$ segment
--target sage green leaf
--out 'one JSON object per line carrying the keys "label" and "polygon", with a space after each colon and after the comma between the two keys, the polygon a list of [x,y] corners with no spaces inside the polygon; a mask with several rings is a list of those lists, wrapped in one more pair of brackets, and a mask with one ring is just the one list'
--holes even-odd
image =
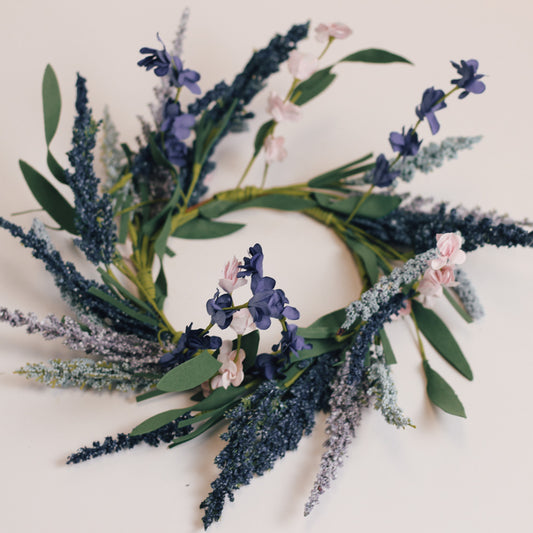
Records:
{"label": "sage green leaf", "polygon": [[333,82],[336,77],[336,75],[330,72],[331,66],[316,72],[306,80],[302,82],[294,89],[293,96],[291,99],[296,105],[303,105],[323,92]]}
{"label": "sage green leaf", "polygon": [[153,138],[155,134],[151,134],[149,140],[149,145],[151,154],[156,164],[165,168],[175,171],[174,167],[170,161],[166,157]]}
{"label": "sage green leaf", "polygon": [[346,239],[346,242],[350,248],[362,261],[366,272],[372,285],[377,282],[379,277],[378,259],[375,253],[369,248],[360,242],[353,239]]}
{"label": "sage green leaf", "polygon": [[341,308],[325,315],[321,317],[307,327],[299,327],[297,331],[298,335],[302,336],[306,339],[325,339],[334,338],[346,317],[346,313],[345,308]]}
{"label": "sage green leaf", "polygon": [[[371,194],[359,208],[357,212],[357,216],[375,219],[382,218],[391,212],[399,206],[402,200],[400,196]],[[339,200],[334,200],[328,195],[319,193],[315,193],[315,198],[320,205],[334,212],[346,215],[350,214],[359,202],[361,195],[355,195]]]}
{"label": "sage green leaf", "polygon": [[240,205],[239,209],[243,208],[258,207],[275,209],[285,211],[300,211],[311,208],[316,206],[316,202],[310,199],[298,196],[283,194],[271,194],[267,195],[261,196],[252,199]]}
{"label": "sage green leaf", "polygon": [[381,345],[383,348],[383,352],[386,365],[396,364],[397,362],[390,342],[383,327],[379,333],[379,337],[381,341]]}
{"label": "sage green leaf", "polygon": [[129,316],[130,316],[143,323],[153,326],[158,326],[158,321],[155,319],[132,309],[126,305],[121,301],[114,297],[93,286],[89,288],[89,293],[109,303]]}
{"label": "sage green leaf", "polygon": [[466,418],[464,407],[459,399],[449,384],[435,371],[431,368],[427,360],[424,359],[423,366],[427,381],[427,394],[432,403],[439,407],[446,412],[453,415]]}
{"label": "sage green leaf", "polygon": [[331,352],[341,349],[346,343],[339,342],[333,338],[328,338],[324,339],[310,339],[309,341],[312,345],[311,349],[301,350],[297,358],[294,354],[291,354],[290,361],[292,362],[296,362],[308,359]]}
{"label": "sage green leaf", "polygon": [[162,260],[166,252],[167,242],[170,235],[172,224],[172,212],[170,211],[167,215],[165,222],[158,235],[154,243],[154,250],[158,257]]}
{"label": "sage green leaf", "polygon": [[208,429],[214,425],[223,418],[224,410],[221,409],[215,412],[212,417],[206,422],[191,432],[186,435],[177,438],[173,440],[169,447],[172,448],[178,445],[193,439],[203,433]]}
{"label": "sage green leaf", "polygon": [[[245,351],[246,355],[243,365],[245,371],[250,368],[255,364],[255,362],[258,350],[260,335],[258,330],[255,330],[241,337],[241,348]],[[234,339],[232,349],[236,351],[237,345],[237,340]]]}
{"label": "sage green leaf", "polygon": [[203,411],[217,409],[226,406],[238,398],[244,395],[252,392],[253,391],[245,386],[236,387],[230,386],[226,390],[222,387],[216,389],[206,398],[204,398],[191,408],[192,411]]}
{"label": "sage green leaf", "polygon": [[214,418],[217,420],[221,418],[224,413],[231,405],[231,403],[228,405],[215,410],[212,410],[200,413],[190,418],[183,420],[178,423],[178,427],[181,428],[194,424],[203,420],[208,419]]}
{"label": "sage green leaf", "polygon": [[199,217],[194,219],[179,227],[174,231],[173,236],[188,239],[208,239],[222,237],[233,233],[244,227],[244,224],[220,222],[214,221]]}
{"label": "sage green leaf", "polygon": [[203,350],[191,359],[173,368],[163,376],[157,384],[157,389],[169,392],[179,392],[191,389],[199,385],[213,376],[221,366],[221,363],[214,358],[207,350]]}
{"label": "sage green leaf", "polygon": [[61,109],[61,99],[58,81],[54,71],[50,64],[48,64],[45,69],[42,85],[43,113],[44,117],[45,137],[47,146],[49,145],[57,130]]}
{"label": "sage green leaf", "polygon": [[345,173],[349,170],[355,173],[359,171],[357,166],[371,158],[374,154],[370,153],[358,159],[337,168],[321,174],[308,181],[308,186],[314,188],[322,188],[330,186],[334,184],[342,178],[346,176]]}
{"label": "sage green leaf", "polygon": [[55,178],[61,183],[66,184],[65,170],[61,166],[54,157],[48,149],[47,156],[47,164],[50,171]]}
{"label": "sage green leaf", "polygon": [[236,202],[228,200],[219,200],[217,199],[199,207],[199,212],[202,217],[210,219],[217,218],[222,215],[231,211],[235,207],[240,205]]}
{"label": "sage green leaf", "polygon": [[155,415],[147,419],[137,426],[130,432],[129,436],[137,436],[154,431],[175,420],[179,417],[191,410],[190,406],[189,408],[175,409],[169,410]]}
{"label": "sage green leaf", "polygon": [[380,63],[385,63],[400,62],[412,64],[412,62],[403,57],[385,50],[370,48],[372,49],[367,49],[356,52],[342,59],[341,62],[357,62]]}
{"label": "sage green leaf", "polygon": [[422,306],[419,302],[413,301],[412,307],[418,327],[423,334],[440,355],[444,357],[447,361],[467,379],[472,380],[473,376],[472,371],[465,357],[455,339],[445,324],[435,312]]}
{"label": "sage green leaf", "polygon": [[265,139],[272,130],[275,124],[275,120],[270,120],[262,124],[260,128],[259,128],[255,138],[254,145],[254,158],[258,154],[263,146]]}
{"label": "sage green leaf", "polygon": [[161,266],[157,278],[155,282],[156,296],[156,304],[161,310],[168,295],[168,287],[163,265],[161,262]]}
{"label": "sage green leaf", "polygon": [[48,180],[26,162],[19,160],[19,165],[25,179],[33,195],[37,201],[50,216],[64,229],[70,233],[76,235],[78,234],[75,223],[75,210]]}
{"label": "sage green leaf", "polygon": [[163,391],[156,389],[136,396],[136,401],[139,402],[159,396],[163,394],[166,394],[166,391]]}
{"label": "sage green leaf", "polygon": [[443,287],[443,291],[445,296],[452,306],[464,320],[468,323],[472,323],[474,320],[472,317],[462,306],[453,296],[449,290],[445,287]]}

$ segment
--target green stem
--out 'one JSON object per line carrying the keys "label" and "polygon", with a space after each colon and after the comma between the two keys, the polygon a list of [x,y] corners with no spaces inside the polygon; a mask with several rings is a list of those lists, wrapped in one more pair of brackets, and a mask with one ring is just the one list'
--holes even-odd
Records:
{"label": "green stem", "polygon": [[370,188],[365,192],[356,205],[347,219],[345,223],[348,224],[350,222],[357,212],[362,205],[370,195],[372,192],[374,188],[374,184],[372,184]]}
{"label": "green stem", "polygon": [[415,327],[418,343],[421,356],[423,361],[426,361],[427,359],[425,352],[419,327],[415,316],[413,312],[411,312],[410,315],[413,321]]}

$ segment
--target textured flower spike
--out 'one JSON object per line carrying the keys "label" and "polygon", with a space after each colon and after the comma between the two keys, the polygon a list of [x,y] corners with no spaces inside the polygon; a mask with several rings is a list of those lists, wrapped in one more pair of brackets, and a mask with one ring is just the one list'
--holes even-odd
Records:
{"label": "textured flower spike", "polygon": [[329,39],[344,39],[348,37],[352,34],[352,30],[344,24],[340,23],[334,23],[328,24],[320,23],[315,30],[317,41],[321,42],[325,42]]}

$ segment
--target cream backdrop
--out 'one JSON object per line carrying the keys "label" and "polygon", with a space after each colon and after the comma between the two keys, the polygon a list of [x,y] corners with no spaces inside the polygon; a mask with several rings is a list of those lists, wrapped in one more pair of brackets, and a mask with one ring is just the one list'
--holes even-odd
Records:
{"label": "cream backdrop", "polygon": [[[468,383],[431,352],[431,361],[455,389],[466,407],[468,420],[457,419],[431,407],[425,396],[425,381],[409,324],[395,323],[388,328],[400,363],[394,367],[400,403],[418,428],[401,431],[386,425],[377,412],[367,412],[337,480],[308,519],[301,515],[320,458],[324,419],[319,415],[316,430],[263,477],[242,488],[211,532],[320,532],[324,531],[473,532],[530,531],[533,465],[531,417],[533,250],[486,249],[470,254],[465,269],[475,283],[488,315],[481,322],[468,326],[444,305],[441,310],[472,364],[475,380]],[[285,129],[289,156],[284,164],[271,169],[270,184],[297,182],[370,151],[388,151],[388,133],[414,121],[414,108],[426,86],[445,86],[455,74],[448,60],[478,58],[488,88],[485,94],[452,101],[439,115],[442,127],[440,136],[484,134],[482,143],[430,176],[417,176],[410,191],[474,208],[495,209],[519,219],[531,215],[531,105],[532,9],[526,0],[370,1],[189,1],[191,16],[185,43],[185,65],[201,72],[203,90],[222,79],[230,81],[255,49],[296,22],[343,21],[355,30],[351,39],[333,45],[329,60],[362,48],[381,47],[409,57],[416,65],[339,65],[337,82],[323,96],[304,108],[302,121]],[[74,466],[64,466],[66,456],[78,447],[131,428],[144,418],[175,404],[167,399],[141,405],[121,394],[48,389],[11,373],[24,363],[73,356],[61,343],[48,342],[0,325],[0,407],[2,430],[0,441],[0,531],[21,532],[171,531],[193,533],[201,530],[199,504],[218,472],[211,461],[223,445],[214,432],[174,450],[144,447]],[[48,61],[57,71],[63,97],[62,123],[51,148],[58,157],[69,148],[76,71],[87,77],[91,104],[98,117],[107,103],[123,140],[132,143],[139,130],[137,114],[146,115],[156,78],[136,66],[140,46],[156,46],[156,31],[170,43],[185,3],[165,0],[142,1],[14,0],[3,3],[0,31],[2,55],[0,172],[0,215],[37,207],[18,170],[19,157],[44,171],[45,156],[39,83]],[[211,295],[224,262],[233,255],[242,256],[255,241],[264,244],[266,268],[302,312],[302,324],[346,304],[357,295],[358,280],[346,254],[326,230],[297,215],[278,215],[252,210],[226,218],[247,223],[245,230],[217,241],[174,243],[179,255],[168,264],[172,294],[168,312],[177,326],[204,319],[204,301]],[[0,304],[43,315],[68,313],[46,271],[4,231],[0,236]],[[236,135],[220,146],[217,171],[212,175],[212,190],[233,186],[249,155],[254,132]],[[252,106],[257,113],[254,128],[265,119],[266,90]],[[79,259],[79,254],[58,234],[55,240],[68,258]],[[281,73],[270,86],[284,92],[289,78]],[[302,45],[307,52],[320,49],[312,39]],[[27,227],[32,216],[21,216],[14,220]],[[259,168],[250,175],[250,184],[259,181]]]}

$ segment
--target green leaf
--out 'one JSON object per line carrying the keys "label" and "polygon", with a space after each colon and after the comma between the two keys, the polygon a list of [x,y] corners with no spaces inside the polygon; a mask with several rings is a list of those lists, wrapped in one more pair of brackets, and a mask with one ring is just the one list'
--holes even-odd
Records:
{"label": "green leaf", "polygon": [[353,173],[358,173],[360,168],[366,168],[356,166],[371,158],[374,154],[370,153],[363,157],[337,168],[319,175],[308,181],[308,186],[314,188],[326,188],[338,182],[341,178],[346,177],[346,172],[349,171]]}
{"label": "green leaf", "polygon": [[[402,198],[398,196],[389,195],[371,194],[360,207],[357,212],[357,216],[373,219],[378,219],[384,217],[395,209],[400,205]],[[332,200],[331,196],[325,194],[315,193],[315,197],[320,205],[334,212],[346,215],[350,214],[358,203],[362,195],[350,196],[341,200]]]}
{"label": "green leaf", "polygon": [[61,166],[54,157],[48,149],[47,156],[47,164],[50,171],[55,178],[61,183],[66,184],[65,170]]}
{"label": "green leaf", "polygon": [[166,158],[164,154],[156,143],[154,139],[155,134],[151,134],[149,140],[149,145],[151,154],[156,164],[164,168],[166,168],[175,172],[175,169],[171,162]]}
{"label": "green leaf", "polygon": [[218,222],[198,217],[179,227],[174,232],[172,236],[187,239],[207,239],[216,238],[228,235],[235,232],[244,227],[244,224],[220,222]]}
{"label": "green leaf", "polygon": [[236,202],[228,200],[219,200],[217,199],[199,207],[199,214],[205,218],[211,219],[216,218],[226,213],[231,211],[235,207],[240,205]]}
{"label": "green leaf", "polygon": [[227,407],[225,406],[221,408],[204,412],[198,414],[193,417],[183,420],[178,423],[179,428],[185,427],[196,423],[206,419],[216,418],[217,420],[221,418],[221,414],[222,416],[226,410],[231,404],[230,403]]}
{"label": "green leaf", "polygon": [[155,415],[147,419],[137,426],[130,432],[129,436],[137,436],[154,431],[175,420],[184,414],[190,411],[190,408],[183,408],[181,409],[173,409]]}
{"label": "green leaf", "polygon": [[193,439],[203,433],[208,429],[214,425],[223,418],[224,411],[221,412],[217,411],[218,415],[211,418],[206,422],[191,432],[186,435],[177,438],[173,440],[169,447],[172,448],[178,445]]}
{"label": "green leaf", "polygon": [[362,260],[365,270],[372,285],[376,283],[379,279],[378,258],[372,250],[360,242],[356,241],[353,239],[346,239],[346,242],[352,251]]}
{"label": "green leaf", "polygon": [[367,49],[356,52],[342,59],[341,62],[357,62],[380,63],[385,63],[400,62],[412,64],[412,62],[398,55],[384,50],[371,48],[373,49]]}
{"label": "green leaf", "polygon": [[170,211],[167,215],[165,222],[158,235],[154,243],[154,250],[158,257],[162,260],[166,252],[166,247],[168,238],[169,238],[172,225],[172,212]]}
{"label": "green leaf", "polygon": [[338,350],[342,348],[346,344],[343,342],[339,342],[333,338],[321,339],[316,339],[314,338],[309,340],[312,345],[311,349],[305,350],[301,350],[298,357],[294,356],[294,354],[291,355],[290,360],[293,363],[304,360],[319,356],[320,355]]}
{"label": "green leaf", "polygon": [[295,88],[293,93],[294,97],[293,102],[297,105],[303,105],[323,92],[333,82],[337,75],[330,73],[331,66],[316,72],[306,80],[302,82]]}
{"label": "green leaf", "polygon": [[48,180],[26,162],[19,160],[19,165],[26,181],[34,197],[43,208],[61,227],[70,233],[76,235],[78,234],[75,223],[75,210]]}
{"label": "green leaf", "polygon": [[273,128],[275,124],[275,120],[269,120],[260,126],[256,135],[254,143],[254,158],[258,154],[263,146],[265,138],[266,138]]}
{"label": "green leaf", "polygon": [[449,384],[435,371],[431,368],[427,360],[424,359],[423,366],[427,381],[427,394],[432,403],[439,407],[449,414],[466,418],[466,414],[463,405]]}
{"label": "green leaf", "polygon": [[303,328],[299,327],[297,331],[298,335],[302,336],[306,339],[319,339],[334,338],[346,317],[345,307],[324,315],[318,319],[309,326]]}
{"label": "green leaf", "polygon": [[158,321],[151,317],[143,314],[130,308],[121,301],[93,286],[89,288],[89,293],[109,303],[129,316],[130,316],[143,323],[153,326],[158,326]]}
{"label": "green leaf", "polygon": [[285,211],[299,211],[311,208],[316,206],[316,201],[298,196],[282,194],[270,194],[268,195],[260,196],[252,199],[240,205],[239,209],[243,208],[258,207],[275,209]]}
{"label": "green leaf", "polygon": [[[251,332],[246,335],[242,336],[241,341],[241,348],[245,351],[246,355],[243,365],[245,371],[250,368],[255,364],[260,339],[260,335],[258,330],[256,330]],[[237,346],[237,340],[234,339],[232,349],[236,350]]]}
{"label": "green leaf", "polygon": [[155,282],[156,296],[156,305],[161,309],[163,308],[164,302],[168,295],[168,287],[163,265],[162,262],[160,268],[157,278]]}
{"label": "green leaf", "polygon": [[379,332],[379,336],[383,350],[386,365],[396,364],[397,362],[389,340],[384,328]]}
{"label": "green leaf", "polygon": [[156,389],[136,396],[136,401],[139,402],[159,396],[163,394],[166,394],[166,391],[163,391]]}
{"label": "green leaf", "polygon": [[194,388],[213,376],[221,366],[221,363],[214,358],[207,350],[203,350],[198,355],[174,368],[165,374],[157,384],[157,389],[169,392],[180,392]]}
{"label": "green leaf", "polygon": [[449,290],[445,287],[443,287],[444,294],[447,299],[462,318],[468,323],[472,323],[474,320],[472,317],[463,307],[453,296]]}
{"label": "green leaf", "polygon": [[42,90],[43,108],[46,144],[49,145],[57,130],[61,109],[61,99],[58,81],[53,68],[48,64],[45,69],[42,85]]}
{"label": "green leaf", "polygon": [[420,330],[430,343],[437,351],[441,355],[457,370],[465,377],[471,381],[473,377],[472,371],[460,348],[455,339],[445,324],[435,312],[422,306],[419,302],[413,301],[412,307],[416,320],[418,326]]}
{"label": "green leaf", "polygon": [[217,409],[227,405],[245,394],[252,392],[251,390],[245,386],[235,387],[229,386],[227,390],[221,387],[214,390],[208,397],[203,399],[191,408],[192,411],[201,411]]}

